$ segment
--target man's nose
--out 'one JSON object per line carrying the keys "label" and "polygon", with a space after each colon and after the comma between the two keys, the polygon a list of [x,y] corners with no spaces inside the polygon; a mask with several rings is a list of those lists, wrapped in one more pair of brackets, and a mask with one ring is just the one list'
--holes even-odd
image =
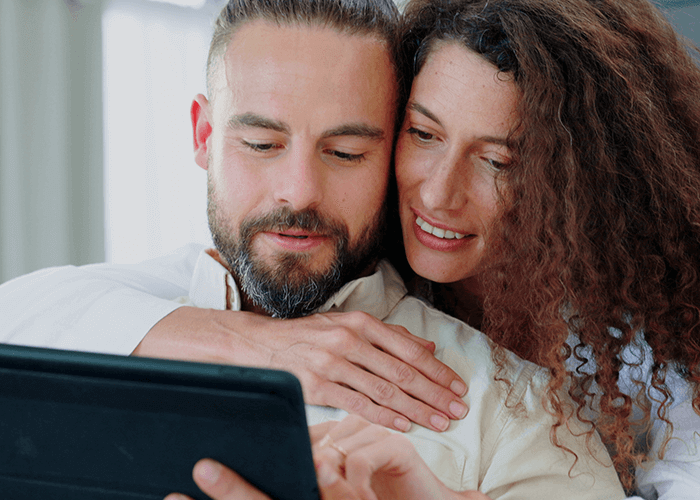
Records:
{"label": "man's nose", "polygon": [[326,172],[325,166],[316,153],[315,149],[310,147],[299,147],[289,152],[285,162],[280,165],[280,169],[276,173],[277,177],[276,182],[275,200],[278,204],[289,206],[292,210],[297,211],[317,207],[323,199]]}

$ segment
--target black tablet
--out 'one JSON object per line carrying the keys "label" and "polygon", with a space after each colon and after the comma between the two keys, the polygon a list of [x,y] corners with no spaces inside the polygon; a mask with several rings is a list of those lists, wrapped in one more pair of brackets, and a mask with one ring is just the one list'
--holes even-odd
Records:
{"label": "black tablet", "polygon": [[319,500],[301,389],[298,380],[287,372],[253,368],[85,353],[4,345],[0,345],[0,495],[3,499],[52,500],[96,500],[159,499],[176,490],[197,499],[206,499],[193,482],[191,472],[195,462],[204,457],[213,458],[229,466],[273,498],[281,500]]}

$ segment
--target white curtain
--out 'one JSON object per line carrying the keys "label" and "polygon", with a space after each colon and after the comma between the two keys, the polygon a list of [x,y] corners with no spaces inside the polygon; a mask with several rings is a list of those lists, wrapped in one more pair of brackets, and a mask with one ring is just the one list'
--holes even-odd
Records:
{"label": "white curtain", "polygon": [[104,260],[101,46],[101,6],[98,1],[54,0],[1,0],[0,5],[0,282],[42,267],[71,263],[79,264]]}
{"label": "white curtain", "polygon": [[106,260],[117,263],[135,262],[162,255],[191,242],[210,243],[206,214],[206,172],[194,163],[190,117],[190,105],[196,93],[205,93],[205,68],[213,21],[220,9],[222,0],[213,0],[194,8],[153,1],[109,0],[105,5],[103,17],[105,152]]}

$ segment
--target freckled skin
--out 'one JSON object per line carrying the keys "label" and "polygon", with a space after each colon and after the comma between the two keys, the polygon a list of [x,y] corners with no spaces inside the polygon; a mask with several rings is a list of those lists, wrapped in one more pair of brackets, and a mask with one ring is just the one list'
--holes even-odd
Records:
{"label": "freckled skin", "polygon": [[[480,263],[488,245],[489,229],[496,219],[499,208],[494,175],[497,169],[508,163],[510,154],[504,142],[515,122],[515,108],[519,95],[515,85],[504,75],[498,75],[495,67],[474,53],[453,43],[444,43],[434,49],[414,82],[405,121],[399,135],[396,157],[396,173],[400,196],[400,212],[407,257],[412,267],[418,274],[437,282],[468,282],[478,275]],[[418,216],[434,227],[465,235],[464,239],[441,239],[426,233],[415,225]]]}

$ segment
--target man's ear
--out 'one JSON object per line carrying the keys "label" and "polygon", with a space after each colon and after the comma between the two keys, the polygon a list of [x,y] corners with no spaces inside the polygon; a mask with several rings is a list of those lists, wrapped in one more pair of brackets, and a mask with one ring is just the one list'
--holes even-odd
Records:
{"label": "man's ear", "polygon": [[206,170],[208,169],[208,160],[209,156],[208,151],[208,140],[212,132],[212,126],[210,120],[210,108],[209,103],[204,95],[198,94],[193,101],[191,107],[191,118],[193,130],[195,161],[200,167]]}

